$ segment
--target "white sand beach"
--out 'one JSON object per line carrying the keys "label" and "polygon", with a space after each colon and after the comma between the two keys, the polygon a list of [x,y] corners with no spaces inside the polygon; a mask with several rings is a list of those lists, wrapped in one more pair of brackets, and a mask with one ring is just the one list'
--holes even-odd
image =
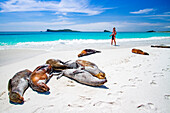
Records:
{"label": "white sand beach", "polygon": [[[128,47],[120,48],[119,46],[107,48],[106,49],[96,48],[102,52],[91,55],[79,58],[77,56],[82,50],[82,48],[76,50],[72,49],[65,51],[48,51],[44,50],[22,49],[10,49],[0,50],[0,69],[1,73],[0,92],[0,113],[169,113],[170,111],[170,49],[162,48],[152,48],[149,45],[141,46]],[[8,90],[7,88],[9,79],[13,77],[15,73],[25,69],[28,69],[32,71],[38,66],[45,63],[49,58],[59,59],[63,61],[81,59],[90,61],[96,64],[100,69],[106,73],[107,81],[103,86],[97,87],[92,87],[85,85],[79,83],[64,76],[57,80],[57,76],[53,76],[47,84],[50,88],[50,93],[46,94],[37,93],[30,88],[28,88],[24,94],[25,103],[17,105],[9,102]],[[149,56],[135,54],[131,52],[132,48],[137,48],[149,53]]]}

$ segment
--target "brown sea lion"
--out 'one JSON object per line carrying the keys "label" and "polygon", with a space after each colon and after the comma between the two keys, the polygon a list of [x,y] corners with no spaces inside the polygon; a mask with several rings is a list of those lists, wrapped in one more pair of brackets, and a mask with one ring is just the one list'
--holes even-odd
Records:
{"label": "brown sea lion", "polygon": [[46,85],[47,81],[52,77],[51,71],[52,73],[52,68],[49,64],[45,64],[45,65],[38,66],[33,72],[30,76],[29,83],[32,89],[39,92],[46,92],[50,90],[50,88]]}
{"label": "brown sea lion", "polygon": [[65,63],[60,60],[56,59],[50,59],[46,61],[46,65],[47,64],[51,65],[54,71],[60,71],[68,68],[68,67]]}
{"label": "brown sea lion", "polygon": [[150,55],[146,52],[141,51],[143,50],[138,49],[132,49],[132,53],[140,54],[145,55]]}
{"label": "brown sea lion", "polygon": [[78,53],[78,57],[81,57],[93,54],[97,53],[101,53],[101,51],[97,51],[93,49],[87,49],[83,50],[79,55]]}
{"label": "brown sea lion", "polygon": [[8,84],[9,98],[11,102],[18,103],[23,103],[24,101],[23,95],[26,90],[27,89],[29,85],[28,82],[29,76],[30,76],[32,72],[30,70],[26,69],[26,70],[21,71],[15,74],[12,79],[10,79]]}

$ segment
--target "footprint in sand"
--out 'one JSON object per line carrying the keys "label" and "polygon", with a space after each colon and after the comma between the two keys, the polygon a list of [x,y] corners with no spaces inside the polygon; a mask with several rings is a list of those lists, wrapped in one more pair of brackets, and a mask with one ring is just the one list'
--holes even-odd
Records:
{"label": "footprint in sand", "polygon": [[119,96],[123,94],[125,92],[121,91],[117,91],[116,93],[109,93],[106,95],[111,96],[115,96],[113,97],[118,96]]}
{"label": "footprint in sand", "polygon": [[84,96],[80,96],[80,99],[86,100],[90,100],[92,99]]}
{"label": "footprint in sand", "polygon": [[156,85],[157,83],[156,84],[155,80],[152,80],[150,83],[150,85]]}
{"label": "footprint in sand", "polygon": [[67,81],[71,84],[67,84],[66,86],[74,87],[76,85],[72,84],[75,82],[71,81]]}
{"label": "footprint in sand", "polygon": [[72,103],[67,105],[67,106],[72,108],[76,107],[81,108],[90,104],[91,100],[91,98],[84,96],[80,96],[80,98],[75,102],[77,103]]}
{"label": "footprint in sand", "polygon": [[1,98],[6,92],[4,91],[0,94],[0,100],[3,100],[5,98]]}
{"label": "footprint in sand", "polygon": [[36,113],[39,112],[40,113],[45,112],[45,109],[50,108],[55,106],[53,105],[47,105],[49,106],[45,106],[39,107],[32,112],[32,113]]}
{"label": "footprint in sand", "polygon": [[129,87],[132,88],[136,88],[136,85],[125,85],[121,86],[121,88],[125,88]]}
{"label": "footprint in sand", "polygon": [[157,107],[154,107],[156,106],[152,103],[148,103],[146,104],[142,104],[136,107],[139,108],[137,109],[144,111],[148,113],[153,112],[153,113],[157,113],[157,109],[158,111]]}
{"label": "footprint in sand", "polygon": [[166,100],[170,100],[170,95],[164,95],[164,97]]}
{"label": "footprint in sand", "polygon": [[108,102],[104,101],[100,101],[98,102],[93,104],[93,106],[97,106],[108,105],[117,105],[117,103],[115,102]]}
{"label": "footprint in sand", "polygon": [[68,85],[66,86],[74,87],[76,85]]}
{"label": "footprint in sand", "polygon": [[72,104],[68,104],[68,107],[80,107],[78,108],[84,107],[82,105]]}
{"label": "footprint in sand", "polygon": [[170,68],[164,68],[166,69],[162,69],[162,71],[170,71]]}
{"label": "footprint in sand", "polygon": [[102,108],[115,109],[120,109],[121,103],[120,104],[119,100],[115,100],[117,101],[109,101],[111,102],[103,101],[99,101],[93,104],[93,107],[97,107],[101,108],[104,107]]}
{"label": "footprint in sand", "polygon": [[160,77],[164,77],[163,73],[161,72],[156,72],[158,73],[153,73],[154,77],[153,75],[154,78]]}
{"label": "footprint in sand", "polygon": [[133,78],[128,80],[128,81],[134,83],[132,84],[136,84],[143,81],[137,77]]}
{"label": "footprint in sand", "polygon": [[5,95],[5,91],[3,91],[0,95],[0,98],[4,93]]}
{"label": "footprint in sand", "polygon": [[139,65],[133,66],[133,68],[137,68],[142,66],[140,63]]}

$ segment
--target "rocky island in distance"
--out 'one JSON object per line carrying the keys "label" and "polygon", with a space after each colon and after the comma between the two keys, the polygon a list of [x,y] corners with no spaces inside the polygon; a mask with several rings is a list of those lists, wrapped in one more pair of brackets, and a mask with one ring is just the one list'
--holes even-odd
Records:
{"label": "rocky island in distance", "polygon": [[55,30],[47,29],[46,33],[47,32],[79,32],[81,31],[70,30],[72,29],[67,29]]}

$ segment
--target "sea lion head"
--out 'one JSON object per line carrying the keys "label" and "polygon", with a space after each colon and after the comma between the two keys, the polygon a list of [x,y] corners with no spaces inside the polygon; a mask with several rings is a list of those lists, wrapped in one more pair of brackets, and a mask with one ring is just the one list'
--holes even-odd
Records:
{"label": "sea lion head", "polygon": [[81,57],[87,54],[87,52],[88,51],[84,50],[79,54],[78,53],[78,57]]}
{"label": "sea lion head", "polygon": [[105,73],[103,72],[99,72],[98,74],[94,75],[96,77],[100,79],[105,79]]}
{"label": "sea lion head", "polygon": [[23,103],[24,101],[24,99],[19,93],[15,92],[11,92],[9,95],[10,101],[16,103]]}
{"label": "sea lion head", "polygon": [[80,60],[76,60],[76,64],[77,63],[80,65],[86,67],[84,66],[88,66],[94,68],[92,67],[97,66],[93,63],[88,61],[82,60],[78,59]]}
{"label": "sea lion head", "polygon": [[46,61],[46,64],[50,64],[48,65],[52,66],[53,69],[57,71],[57,70],[60,71],[58,70],[63,70],[68,68],[66,64],[65,66],[65,63],[60,60],[56,59],[50,59]]}
{"label": "sea lion head", "polygon": [[37,86],[36,91],[41,92],[47,92],[51,89],[44,83],[39,83]]}

